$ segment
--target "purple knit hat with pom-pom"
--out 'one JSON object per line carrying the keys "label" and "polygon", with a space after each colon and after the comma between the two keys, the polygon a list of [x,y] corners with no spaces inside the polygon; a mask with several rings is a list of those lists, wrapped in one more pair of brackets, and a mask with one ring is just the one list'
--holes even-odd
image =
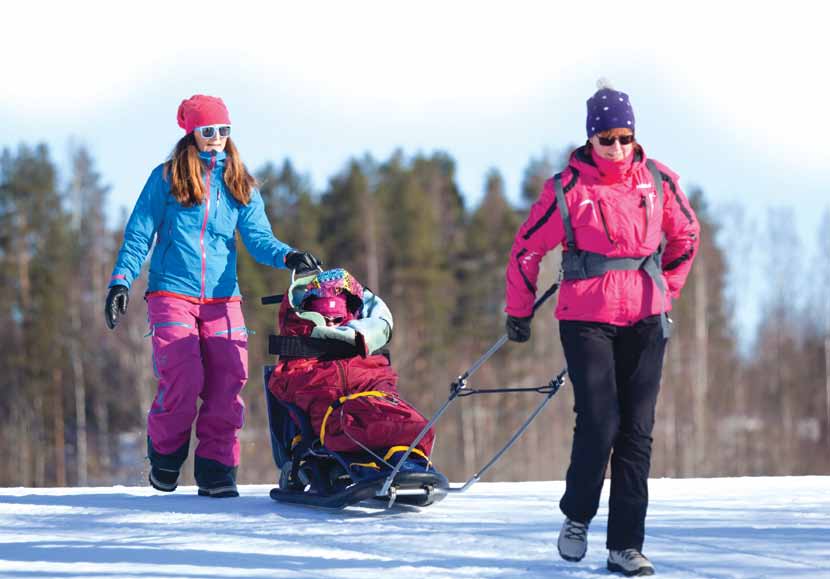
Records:
{"label": "purple knit hat with pom-pom", "polygon": [[634,131],[635,127],[635,117],[628,95],[623,92],[614,90],[606,79],[600,79],[597,84],[598,88],[597,92],[587,100],[587,108],[586,129],[589,140],[594,134],[616,128],[628,128]]}

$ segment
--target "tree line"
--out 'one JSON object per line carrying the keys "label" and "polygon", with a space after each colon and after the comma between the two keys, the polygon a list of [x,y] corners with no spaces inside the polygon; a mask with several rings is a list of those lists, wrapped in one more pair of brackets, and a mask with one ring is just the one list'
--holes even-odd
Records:
{"label": "tree line", "polygon": [[[74,147],[68,177],[62,180],[46,145],[21,145],[0,155],[0,359],[0,442],[4,450],[0,486],[146,484],[145,417],[155,390],[143,297],[146,273],[132,286],[130,310],[114,333],[106,329],[102,314],[107,282],[122,236],[127,212],[116,227],[108,227],[104,211],[110,190],[86,147]],[[484,176],[484,195],[478,207],[467,207],[457,184],[455,160],[445,152],[410,155],[399,150],[383,161],[367,155],[351,157],[320,191],[288,160],[267,163],[255,171],[273,229],[280,240],[319,255],[328,267],[345,267],[388,303],[396,319],[391,349],[402,395],[429,416],[448,397],[450,384],[503,333],[504,272],[512,240],[545,179],[564,166],[565,156],[544,154],[529,160],[521,183],[522,199],[516,206],[507,201],[504,179],[495,167]],[[668,349],[654,435],[653,477],[830,474],[830,302],[821,290],[830,286],[830,214],[825,213],[815,259],[799,250],[791,211],[776,209],[769,226],[776,242],[765,248],[763,317],[749,348],[740,348],[733,314],[736,296],[729,294],[728,282],[754,247],[738,242],[758,233],[740,218],[740,208],[714,213],[700,188],[688,192],[702,226],[700,251],[681,299],[673,305],[674,335]],[[261,370],[274,359],[267,354],[267,335],[275,332],[276,308],[260,305],[259,297],[283,292],[290,281],[286,272],[256,265],[242,249],[238,266],[247,325],[257,333],[250,336],[250,380],[243,396],[247,405],[240,482],[267,483],[276,479],[269,443]],[[540,401],[538,393],[467,397],[457,401],[438,425],[434,461],[454,481],[476,473]],[[490,473],[489,480],[562,479],[569,461],[573,398],[567,382],[526,434]],[[537,313],[530,343],[505,345],[473,378],[473,387],[538,386],[546,384],[564,365],[552,301]],[[543,260],[539,293],[558,279],[559,252]],[[193,481],[187,464],[185,482]]]}

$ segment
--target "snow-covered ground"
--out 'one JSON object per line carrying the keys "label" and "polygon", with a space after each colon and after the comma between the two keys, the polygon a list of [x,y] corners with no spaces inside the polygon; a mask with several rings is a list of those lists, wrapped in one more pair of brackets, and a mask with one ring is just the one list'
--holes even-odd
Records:
{"label": "snow-covered ground", "polygon": [[[240,499],[198,498],[193,487],[184,487],[167,496],[144,487],[29,489],[0,489],[0,577],[30,578],[158,579],[163,577],[244,579],[262,577],[319,578],[463,578],[584,577],[611,576],[605,569],[605,501],[590,530],[588,556],[578,565],[561,560],[556,553],[555,541],[562,518],[556,505],[563,489],[563,482],[530,482],[522,483],[479,483],[465,493],[450,495],[444,502],[422,509],[399,507],[386,511],[361,506],[336,513],[274,503],[268,496],[270,485],[242,486]],[[661,577],[746,578],[777,577],[830,578],[830,477],[653,480],[645,550]]]}

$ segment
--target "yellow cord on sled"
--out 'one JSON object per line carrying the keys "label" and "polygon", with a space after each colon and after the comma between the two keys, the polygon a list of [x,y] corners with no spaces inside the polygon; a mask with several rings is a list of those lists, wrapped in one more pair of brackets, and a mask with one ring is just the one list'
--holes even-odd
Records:
{"label": "yellow cord on sled", "polygon": [[325,433],[327,421],[332,412],[337,408],[343,405],[347,401],[363,397],[386,397],[391,395],[387,393],[379,391],[366,391],[341,397],[335,402],[329,406],[324,416],[321,427],[320,436],[320,441],[324,446]]}
{"label": "yellow cord on sled", "polygon": [[[399,452],[405,452],[410,447],[406,446],[392,446],[387,452],[383,459],[386,463],[391,458],[394,453]],[[412,454],[418,455],[422,457],[427,461],[428,465],[432,464],[430,459],[424,452],[417,448],[412,448]]]}

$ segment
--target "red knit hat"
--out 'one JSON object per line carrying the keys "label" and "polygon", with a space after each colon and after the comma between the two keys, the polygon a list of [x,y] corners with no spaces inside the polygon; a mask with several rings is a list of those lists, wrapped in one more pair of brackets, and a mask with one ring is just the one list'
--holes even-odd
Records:
{"label": "red knit hat", "polygon": [[221,98],[210,96],[197,94],[188,99],[182,101],[178,109],[177,116],[178,125],[188,133],[192,132],[196,127],[221,124],[226,125],[231,124],[228,110]]}
{"label": "red knit hat", "polygon": [[329,318],[338,318],[351,319],[347,306],[346,296],[342,294],[330,297],[313,297],[307,300],[302,306],[304,310],[317,312]]}

